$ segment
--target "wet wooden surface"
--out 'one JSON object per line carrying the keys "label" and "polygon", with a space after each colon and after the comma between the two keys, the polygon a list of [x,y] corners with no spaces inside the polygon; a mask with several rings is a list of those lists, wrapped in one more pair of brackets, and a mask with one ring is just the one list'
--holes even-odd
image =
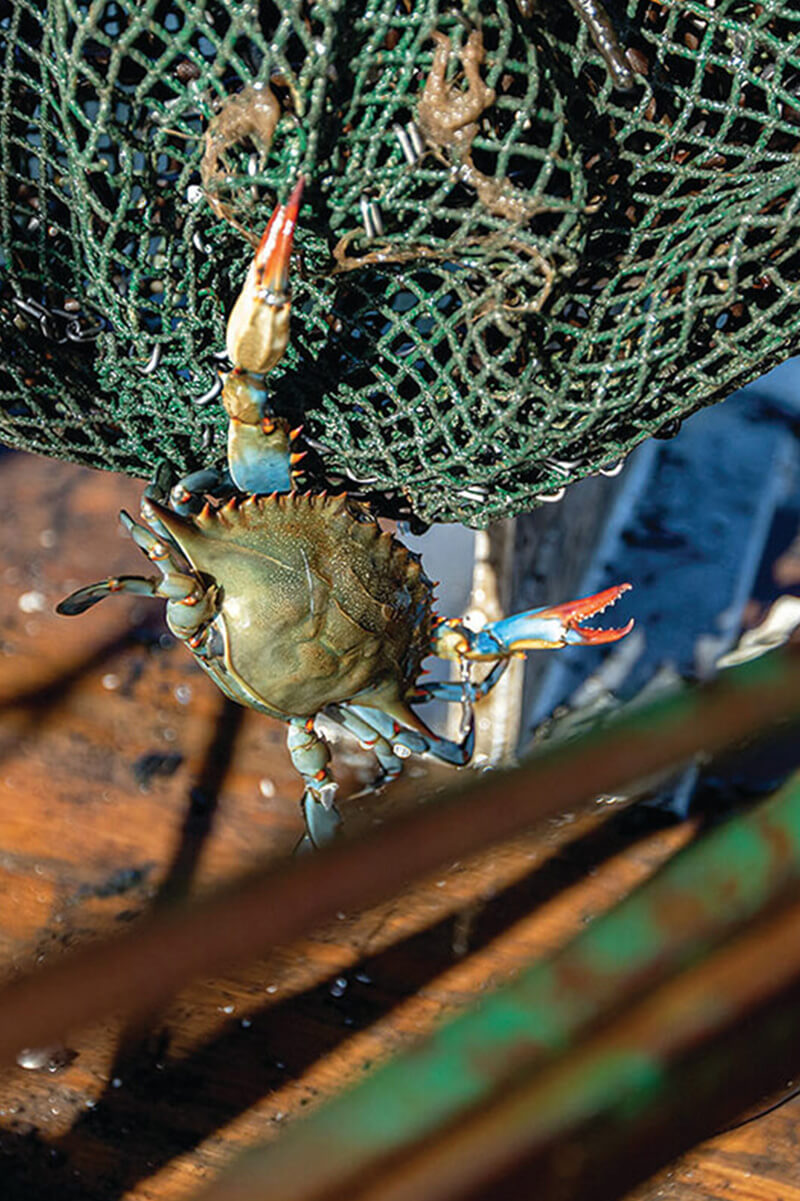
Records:
{"label": "wet wooden surface", "polygon": [[[126,1029],[117,1021],[75,1032],[68,1045],[21,1055],[24,1064],[0,1076],[0,1195],[6,1201],[179,1201],[248,1145],[279,1136],[284,1126],[531,961],[560,945],[644,878],[693,835],[690,824],[657,828],[650,819],[600,806],[589,814],[573,815],[468,863],[454,864],[386,905],[362,914],[341,914],[328,928],[229,977],[198,983],[140,1029]],[[298,783],[284,750],[284,727],[227,704],[166,632],[160,604],[114,597],[80,618],[58,618],[52,606],[74,587],[115,572],[148,570],[135,546],[119,534],[115,514],[121,506],[137,511],[139,484],[21,455],[0,456],[3,521],[0,525],[0,952],[5,975],[119,928],[178,895],[207,888],[264,858],[289,854],[300,833]],[[635,1193],[635,1200],[800,1201],[800,1100],[791,1100],[771,1114],[705,1144]],[[417,804],[448,777],[413,762],[392,791],[342,805],[350,831]],[[346,794],[369,782],[369,757],[339,743],[334,762]]]}

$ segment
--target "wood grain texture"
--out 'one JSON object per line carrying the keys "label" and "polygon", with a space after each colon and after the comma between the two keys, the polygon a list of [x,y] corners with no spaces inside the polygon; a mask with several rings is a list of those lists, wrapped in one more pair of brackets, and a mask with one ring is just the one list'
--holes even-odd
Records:
{"label": "wood grain texture", "polygon": [[[52,1071],[18,1068],[0,1077],[0,1173],[3,1201],[182,1201],[247,1145],[279,1136],[283,1127],[533,960],[551,951],[649,875],[694,834],[690,825],[663,828],[612,806],[574,815],[416,885],[387,904],[361,914],[346,914],[302,943],[268,955],[232,977],[201,982],[136,1030],[111,1019],[92,1029],[73,1032],[69,1047],[52,1049]],[[113,597],[80,619],[57,618],[52,606],[71,589],[115,571],[141,571],[140,553],[117,532],[116,509],[138,508],[139,484],[21,454],[0,457],[4,519],[0,529],[0,953],[6,974],[105,934],[188,891],[207,889],[266,855],[287,855],[300,834],[299,785],[284,749],[284,727],[226,704],[185,651],[167,637],[159,604]],[[794,1101],[769,1116],[711,1142],[635,1193],[635,1201],[800,1199],[798,1160],[800,1102]],[[386,793],[343,803],[348,829],[355,831],[420,801],[449,778],[447,771],[411,761],[405,777]],[[373,764],[350,745],[337,744],[334,761],[345,795],[367,782]]]}

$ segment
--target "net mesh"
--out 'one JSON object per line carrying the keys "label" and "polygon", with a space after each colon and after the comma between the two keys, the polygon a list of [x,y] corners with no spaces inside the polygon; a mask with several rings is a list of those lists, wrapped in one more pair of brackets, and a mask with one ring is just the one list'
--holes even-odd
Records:
{"label": "net mesh", "polygon": [[[776,0],[609,1],[608,8],[637,77],[632,92],[616,91],[590,36],[565,0],[551,0],[528,16],[526,4],[439,4],[431,0],[370,0],[320,3],[193,0],[18,0],[0,16],[0,269],[0,438],[11,445],[146,477],[166,457],[182,472],[223,459],[225,418],[218,401],[225,320],[269,212],[301,171],[309,178],[296,247],[292,345],[269,379],[275,410],[304,423],[312,479],[371,495],[385,512],[479,524],[522,511],[588,472],[608,470],[642,438],[674,432],[681,418],[768,369],[798,345],[800,271],[800,9]],[[230,139],[212,175],[200,173],[209,125],[222,138],[267,95],[276,100],[275,130]]]}

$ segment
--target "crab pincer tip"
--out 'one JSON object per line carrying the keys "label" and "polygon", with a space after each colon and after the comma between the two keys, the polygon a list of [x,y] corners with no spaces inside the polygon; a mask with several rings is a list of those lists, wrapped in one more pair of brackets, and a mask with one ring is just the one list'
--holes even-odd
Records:
{"label": "crab pincer tip", "polygon": [[293,227],[297,220],[305,184],[305,178],[301,173],[290,195],[285,207],[286,211],[286,219],[292,221]]}
{"label": "crab pincer tip", "polygon": [[589,597],[556,607],[570,632],[584,645],[599,645],[618,641],[630,633],[634,626],[633,617],[621,628],[597,628],[580,624],[584,620],[596,616],[615,603],[623,594],[631,589],[631,584],[626,582],[611,587]]}
{"label": "crab pincer tip", "polygon": [[603,629],[588,627],[581,627],[577,628],[582,644],[593,645],[615,642],[629,634],[634,627],[635,621],[632,617],[624,627]]}
{"label": "crab pincer tip", "polygon": [[[620,628],[600,628],[582,623],[598,616],[632,587],[628,582],[613,586],[593,595],[506,619],[495,624],[495,628],[508,642],[510,650],[531,649],[541,627],[541,640],[535,645],[596,645],[618,641],[630,633],[634,624],[633,618]],[[555,632],[547,629],[554,624]]]}
{"label": "crab pincer tip", "polygon": [[255,255],[256,283],[257,288],[266,293],[270,303],[285,304],[289,298],[288,286],[290,261],[293,239],[298,217],[305,178],[301,175],[286,204],[276,206],[260,242]]}

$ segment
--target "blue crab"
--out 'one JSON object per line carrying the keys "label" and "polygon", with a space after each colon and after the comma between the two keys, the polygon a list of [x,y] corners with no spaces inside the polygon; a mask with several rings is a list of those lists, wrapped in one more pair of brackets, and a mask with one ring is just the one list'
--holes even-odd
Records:
{"label": "blue crab", "polygon": [[[285,205],[276,206],[227,325],[227,351],[235,367],[226,377],[221,398],[229,418],[228,469],[197,471],[169,489],[162,473],[143,493],[140,524],[123,510],[120,520],[134,541],[159,570],[160,575],[111,577],[76,591],[58,605],[58,612],[75,616],[114,592],[165,598],[168,625],[228,698],[288,723],[288,752],[305,785],[301,805],[306,827],[305,844],[316,847],[332,840],[340,825],[328,746],[314,725],[320,713],[344,727],[376,755],[385,778],[397,775],[409,753],[429,754],[454,765],[468,764],[474,748],[472,705],[496,684],[512,656],[534,649],[614,642],[628,634],[633,621],[619,629],[596,629],[580,624],[613,603],[630,585],[617,585],[586,599],[509,616],[478,631],[434,613],[433,588],[416,555],[380,526],[367,504],[342,495],[297,490],[299,455],[293,448],[298,432],[271,411],[264,379],[286,349],[289,325],[289,260],[302,194],[302,179]],[[457,742],[434,733],[412,708],[436,697],[463,705],[463,737]],[[420,682],[422,661],[432,653],[462,666],[462,682]],[[472,682],[469,669],[476,661],[491,665],[482,681]]]}

